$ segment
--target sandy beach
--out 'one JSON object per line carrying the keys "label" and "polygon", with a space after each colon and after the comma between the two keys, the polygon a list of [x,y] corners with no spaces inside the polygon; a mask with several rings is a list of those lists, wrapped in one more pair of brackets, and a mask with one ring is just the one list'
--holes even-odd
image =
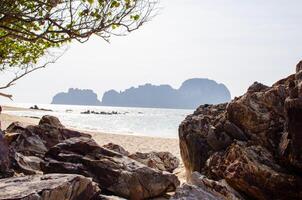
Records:
{"label": "sandy beach", "polygon": [[[178,139],[162,138],[139,136],[128,135],[114,134],[99,132],[93,132],[81,131],[83,132],[91,134],[94,140],[100,145],[104,145],[110,143],[114,143],[119,145],[123,147],[131,153],[140,152],[162,151],[166,151],[170,152],[181,160],[180,156],[179,145]],[[38,125],[39,119],[28,117],[22,117],[9,114],[6,114],[5,111],[17,111],[27,109],[25,108],[19,108],[15,107],[3,106],[2,108],[4,113],[0,114],[1,127],[4,131],[12,122],[18,121],[26,125]],[[181,180],[184,180],[184,173],[183,166],[182,161],[179,168],[175,172]]]}

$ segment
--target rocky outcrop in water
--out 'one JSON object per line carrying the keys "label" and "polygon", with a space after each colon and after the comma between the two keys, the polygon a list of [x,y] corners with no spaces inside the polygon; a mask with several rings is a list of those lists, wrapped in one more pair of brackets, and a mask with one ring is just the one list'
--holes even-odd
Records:
{"label": "rocky outcrop in water", "polygon": [[92,91],[94,90],[84,89],[71,88],[67,91],[69,92],[63,92],[56,94],[53,98],[51,103],[54,104],[59,104],[78,105],[92,105],[97,106],[101,105],[101,103],[98,99],[97,94]]}
{"label": "rocky outcrop in water", "polygon": [[179,133],[181,154],[187,173],[188,180],[192,180],[192,173],[196,171],[202,174],[213,181],[224,181],[237,192],[241,194],[241,199],[302,199],[302,138],[302,78],[301,63],[298,63],[296,73],[288,77],[277,82],[270,87],[257,82],[250,86],[244,95],[236,98],[227,104],[211,105],[204,105],[199,107],[193,114],[188,116],[181,124],[179,128]]}
{"label": "rocky outcrop in water", "polygon": [[150,84],[141,85],[136,88],[132,87],[122,92],[118,92],[114,90],[110,90],[104,93],[102,100],[102,105],[109,106],[143,107],[160,108],[179,108],[192,109],[197,107],[198,105],[206,103],[213,103],[213,104],[226,102],[230,101],[231,97],[230,92],[224,84],[219,84],[212,80],[199,78],[195,78],[184,81],[179,89],[175,89],[168,85],[160,85],[158,86]]}

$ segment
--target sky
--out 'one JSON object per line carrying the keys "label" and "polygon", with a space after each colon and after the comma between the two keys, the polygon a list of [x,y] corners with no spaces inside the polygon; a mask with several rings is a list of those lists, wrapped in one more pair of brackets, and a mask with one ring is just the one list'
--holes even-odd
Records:
{"label": "sky", "polygon": [[[224,84],[228,87],[233,97],[242,95],[253,82],[257,81],[269,85],[282,78],[294,73],[296,63],[302,59],[302,0],[178,0],[161,0],[159,13],[154,19],[143,26],[138,30],[125,37],[112,37],[109,44],[96,36],[84,44],[73,42],[63,57],[55,63],[18,81],[16,85],[4,91],[14,95],[14,103],[50,103],[56,93],[66,91],[70,88],[92,89],[97,93],[100,99],[105,91],[112,89],[120,91],[130,87],[148,83],[157,84],[168,84],[175,88],[179,87],[184,80],[191,78],[208,78]],[[1,84],[5,79],[5,74],[0,74]],[[0,102],[9,102],[8,100],[1,98]]]}

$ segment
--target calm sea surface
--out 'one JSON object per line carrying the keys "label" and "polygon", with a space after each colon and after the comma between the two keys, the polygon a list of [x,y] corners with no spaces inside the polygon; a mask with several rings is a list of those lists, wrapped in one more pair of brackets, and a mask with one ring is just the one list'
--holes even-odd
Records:
{"label": "calm sea surface", "polygon": [[[9,111],[5,112],[20,116],[35,117],[41,117],[44,115],[52,115],[58,117],[64,125],[82,130],[95,131],[110,133],[133,135],[137,135],[159,137],[178,138],[178,126],[185,117],[193,112],[193,110],[171,109],[145,108],[119,107],[88,106],[59,105],[45,104],[37,104],[39,108],[49,109],[53,110],[52,112],[44,111]],[[118,112],[119,114],[108,115],[100,114],[82,114],[80,113],[88,110],[99,112]],[[27,108],[35,104],[10,104],[11,106],[15,106]]]}

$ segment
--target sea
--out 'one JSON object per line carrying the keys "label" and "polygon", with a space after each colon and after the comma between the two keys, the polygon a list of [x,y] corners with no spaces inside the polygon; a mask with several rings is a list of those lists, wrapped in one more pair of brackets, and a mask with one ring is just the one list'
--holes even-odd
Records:
{"label": "sea", "polygon": [[[34,118],[38,117],[40,118],[45,115],[52,115],[58,117],[62,123],[66,126],[81,130],[118,134],[144,136],[170,138],[178,138],[178,126],[185,118],[189,114],[193,113],[193,110],[177,109],[147,108],[125,107],[90,106],[61,105],[47,104],[33,104],[15,103],[8,106],[11,106],[29,108],[36,105],[40,108],[52,110],[52,111],[33,110],[11,111],[5,111],[5,113],[26,117],[30,117]],[[103,114],[82,114],[88,110]],[[107,114],[109,113],[116,113],[114,114]]]}

